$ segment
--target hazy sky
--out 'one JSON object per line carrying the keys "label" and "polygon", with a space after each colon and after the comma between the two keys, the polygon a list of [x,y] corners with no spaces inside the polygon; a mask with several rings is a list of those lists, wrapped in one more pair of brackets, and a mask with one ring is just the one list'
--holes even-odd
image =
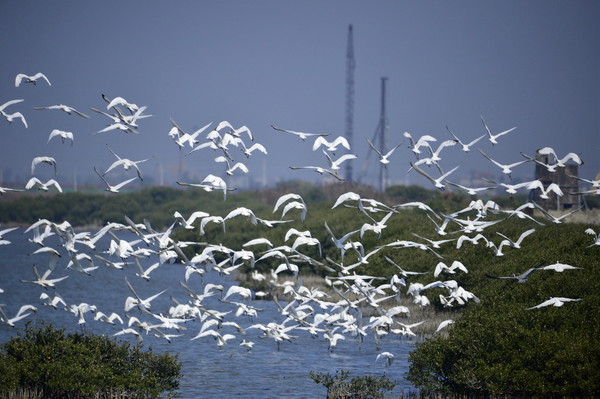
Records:
{"label": "hazy sky", "polygon": [[[115,159],[106,148],[106,143],[124,158],[135,160],[154,157],[140,166],[147,180],[172,184],[178,179],[179,148],[168,135],[172,118],[190,133],[210,122],[228,121],[235,126],[247,125],[270,154],[255,153],[248,161],[239,150],[231,153],[237,161],[246,162],[251,172],[242,177],[270,183],[285,179],[322,180],[322,176],[307,170],[291,171],[288,166],[327,166],[323,153],[311,150],[312,142],[273,130],[270,125],[301,131],[344,135],[347,31],[350,23],[354,26],[355,94],[353,154],[354,178],[377,186],[377,167],[373,153],[367,165],[367,138],[372,139],[380,116],[381,77],[388,77],[386,100],[390,146],[399,143],[405,130],[417,137],[428,133],[442,141],[450,138],[446,125],[467,142],[485,132],[479,116],[483,115],[494,133],[517,126],[495,146],[482,139],[467,156],[456,147],[443,150],[441,164],[446,171],[460,164],[452,179],[469,178],[479,171],[500,178],[500,169],[480,155],[478,147],[502,164],[522,160],[521,151],[533,156],[539,147],[552,146],[561,156],[576,151],[585,160],[579,175],[592,179],[600,170],[600,2],[594,1],[279,1],[10,1],[2,0],[0,10],[0,104],[13,99],[25,99],[4,111],[24,113],[30,128],[0,118],[0,182],[19,180],[23,185],[30,176],[31,160],[37,156],[54,156],[58,165],[57,180],[64,185],[94,177],[93,166],[105,170]],[[89,110],[89,106],[107,110],[101,93],[146,106],[153,117],[139,121],[139,136],[116,131],[90,136],[107,125],[109,119]],[[186,181],[199,181],[209,173],[225,176],[223,164],[213,163],[218,153],[206,148],[182,159]],[[428,183],[413,171],[406,176],[410,161],[416,160],[405,143],[390,157],[389,183]],[[52,83],[14,87],[16,74],[43,72]],[[32,107],[67,104],[92,116],[84,119],[53,110],[36,110]],[[74,146],[47,138],[54,128],[74,132]],[[533,165],[516,166],[513,178],[533,179]],[[35,175],[51,177],[50,166],[40,164]],[[116,184],[119,174],[106,176]]]}

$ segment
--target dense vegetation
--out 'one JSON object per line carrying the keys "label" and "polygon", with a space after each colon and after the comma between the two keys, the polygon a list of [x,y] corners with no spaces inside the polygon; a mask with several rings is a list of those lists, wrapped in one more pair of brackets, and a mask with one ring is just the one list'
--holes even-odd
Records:
{"label": "dense vegetation", "polygon": [[[434,308],[455,321],[443,334],[437,334],[420,344],[410,355],[411,367],[407,377],[421,392],[475,395],[574,396],[596,396],[600,394],[600,281],[599,246],[590,246],[593,238],[583,232],[592,224],[553,224],[543,219],[544,227],[528,219],[490,214],[485,219],[503,221],[485,229],[485,237],[496,243],[502,241],[499,232],[515,240],[525,230],[536,229],[536,233],[527,237],[521,249],[504,248],[504,256],[498,256],[484,244],[474,245],[466,241],[458,250],[455,243],[442,245],[437,251],[447,264],[459,259],[470,272],[434,277],[431,271],[439,259],[429,251],[395,249],[390,256],[406,270],[430,273],[407,277],[407,284],[417,282],[425,284],[438,280],[453,280],[482,300],[462,306],[445,307],[437,300],[431,300]],[[251,208],[258,217],[278,221],[281,213],[273,214],[273,206],[280,195],[290,192],[301,194],[309,208],[306,220],[295,227],[310,231],[321,243],[323,252],[335,262],[342,261],[323,227],[324,220],[338,236],[359,228],[367,221],[357,217],[357,210],[339,206],[334,213],[330,207],[339,195],[348,191],[360,192],[363,197],[374,198],[390,205],[411,201],[424,201],[439,213],[451,213],[469,205],[469,197],[411,187],[395,186],[380,195],[367,188],[339,184],[323,189],[301,182],[291,182],[269,190],[229,194],[226,202],[220,193],[206,193],[201,190],[179,190],[168,188],[154,188],[125,195],[112,196],[109,202],[104,195],[68,194],[43,198],[37,197],[0,202],[0,222],[32,223],[40,217],[56,221],[69,220],[73,225],[104,224],[109,221],[123,222],[124,214],[137,222],[147,219],[159,229],[168,226],[174,222],[173,213],[178,210],[185,218],[198,209],[221,217],[239,206]],[[232,248],[260,235],[281,246],[289,225],[282,224],[271,228],[233,219],[227,223],[227,233],[218,225],[207,225],[205,236],[198,236],[198,230],[177,229],[176,234],[180,240],[218,242]],[[415,209],[402,210],[402,217],[391,218],[380,239],[373,233],[366,233],[361,241],[365,248],[373,248],[398,240],[423,241],[413,234],[431,238],[457,238],[453,235],[439,237],[425,213]],[[499,280],[486,276],[512,276],[542,263],[546,265],[558,262],[583,268],[561,272],[537,270],[524,285],[511,280]],[[399,271],[382,257],[374,257],[370,262],[355,269],[357,273],[390,277]],[[563,306],[529,309],[551,297],[582,298]],[[525,202],[527,198],[514,196],[494,199],[502,208],[513,209]],[[256,263],[256,269],[267,271],[275,266],[271,261]],[[446,292],[441,288],[433,288],[426,295],[433,299]],[[323,273],[323,269],[306,265],[301,273]],[[588,206],[598,206],[598,199],[588,199]],[[319,258],[317,248],[309,248],[315,257]],[[336,381],[321,376],[320,383]],[[297,219],[297,214],[283,218]],[[186,251],[198,250],[191,245]]]}
{"label": "dense vegetation", "polygon": [[28,327],[16,337],[0,346],[0,397],[9,397],[16,392],[35,392],[46,398],[84,398],[97,396],[138,398],[159,397],[166,392],[169,397],[179,388],[180,366],[176,355],[167,354],[154,354],[151,350],[143,351],[141,345],[131,346],[126,341],[119,342],[108,337],[88,334],[65,334],[65,330],[45,326],[36,328]]}
{"label": "dense vegetation", "polygon": [[391,391],[395,385],[385,376],[358,376],[350,378],[350,372],[343,370],[337,372],[334,376],[330,374],[310,372],[310,375],[315,383],[323,385],[327,390],[327,399],[380,399],[385,397],[385,393]]}

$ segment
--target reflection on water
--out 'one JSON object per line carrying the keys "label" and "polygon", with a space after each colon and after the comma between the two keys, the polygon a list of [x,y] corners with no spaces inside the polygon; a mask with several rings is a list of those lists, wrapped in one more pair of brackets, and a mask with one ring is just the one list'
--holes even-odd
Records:
{"label": "reflection on water", "polygon": [[[414,389],[403,377],[408,368],[407,357],[414,343],[394,337],[386,337],[380,341],[380,351],[390,351],[396,356],[391,368],[382,361],[376,362],[377,351],[372,336],[366,337],[363,343],[347,334],[332,352],[328,352],[328,343],[321,334],[315,338],[303,330],[294,330],[289,333],[297,338],[289,342],[282,342],[279,349],[273,340],[261,337],[262,333],[256,329],[249,329],[244,336],[231,327],[223,326],[223,333],[232,333],[237,336],[220,349],[212,337],[190,340],[200,332],[202,322],[195,320],[184,324],[185,330],[168,332],[182,334],[171,342],[149,335],[143,335],[145,347],[159,353],[165,352],[178,353],[183,366],[180,392],[181,398],[215,397],[280,398],[306,398],[325,397],[326,391],[323,386],[315,384],[309,376],[310,371],[335,374],[337,370],[349,370],[351,376],[384,374],[396,383],[395,394]],[[178,282],[184,277],[184,266],[176,264],[165,264],[152,272],[150,282],[137,277],[135,265],[129,263],[121,271],[101,265],[89,275],[65,269],[69,259],[60,258],[50,278],[69,277],[57,284],[57,288],[46,290],[36,285],[19,282],[34,279],[32,265],[36,264],[40,273],[44,272],[48,263],[48,254],[28,255],[40,247],[27,241],[28,235],[13,233],[10,237],[11,245],[0,245],[0,288],[4,290],[0,295],[0,300],[9,318],[14,315],[22,304],[34,304],[39,311],[28,318],[34,325],[42,320],[71,332],[81,331],[76,315],[44,305],[39,296],[43,291],[52,296],[58,292],[69,305],[84,302],[94,305],[105,314],[116,312],[127,322],[124,310],[125,298],[132,295],[125,283],[125,276],[143,299],[166,289],[165,293],[152,301],[152,312],[166,315],[174,302],[187,303],[190,298]],[[225,317],[245,328],[256,323],[281,322],[286,318],[279,313],[275,303],[268,301],[245,301],[261,309],[257,317],[235,316],[235,309],[232,305],[220,302],[218,294],[202,302],[206,307],[222,311],[232,311]],[[188,282],[189,287],[201,293],[203,285],[210,282],[225,285],[225,290],[236,282],[209,271],[204,277],[193,275]],[[86,314],[85,332],[111,335],[125,327],[94,321],[92,314]],[[4,343],[24,326],[25,321],[19,321],[15,329],[5,324],[0,324],[0,342]],[[161,323],[135,309],[129,313],[153,324]],[[249,351],[238,345],[244,339],[255,342],[253,349]],[[58,240],[51,237],[47,244],[59,248]],[[141,261],[144,268],[155,262],[154,258]],[[121,336],[135,343],[134,337]],[[98,248],[107,248],[99,242]]]}

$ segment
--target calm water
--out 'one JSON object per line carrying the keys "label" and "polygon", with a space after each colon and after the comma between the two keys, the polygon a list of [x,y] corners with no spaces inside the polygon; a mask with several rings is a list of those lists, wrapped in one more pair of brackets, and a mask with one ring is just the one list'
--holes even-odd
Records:
{"label": "calm water", "polygon": [[[201,323],[195,320],[184,324],[186,331],[168,331],[184,335],[169,342],[144,334],[144,347],[152,346],[154,352],[178,353],[183,366],[180,393],[182,398],[212,397],[279,398],[308,398],[325,397],[326,391],[324,387],[313,382],[309,375],[310,370],[334,374],[338,370],[349,370],[352,376],[371,374],[385,375],[396,383],[395,394],[415,389],[403,377],[408,368],[407,356],[415,345],[409,341],[391,337],[380,340],[380,351],[389,351],[395,355],[395,362],[388,368],[383,361],[376,362],[377,351],[370,334],[360,346],[358,340],[348,336],[332,352],[328,352],[328,342],[320,335],[316,339],[300,329],[289,333],[299,338],[281,344],[279,351],[273,340],[260,338],[261,331],[252,329],[241,335],[234,330],[223,328],[223,332],[236,334],[236,338],[222,348],[217,347],[215,340],[210,336],[190,341],[200,331]],[[101,265],[89,275],[66,269],[68,258],[63,254],[50,278],[69,277],[57,284],[57,288],[46,291],[37,285],[21,283],[20,279],[35,280],[32,267],[35,263],[41,275],[47,269],[48,255],[29,255],[40,247],[27,241],[31,234],[23,235],[22,228],[4,236],[13,244],[0,246],[0,286],[4,291],[0,296],[0,302],[9,317],[13,317],[23,303],[33,304],[39,311],[26,319],[38,324],[42,319],[68,331],[81,331],[76,316],[66,311],[45,306],[38,296],[45,291],[52,297],[57,291],[69,305],[84,302],[96,305],[98,310],[108,314],[115,311],[127,322],[124,310],[125,297],[132,296],[125,283],[125,276],[143,299],[166,289],[167,291],[152,302],[152,312],[166,314],[173,304],[170,298],[186,304],[189,298],[179,283],[184,277],[184,267],[180,265],[166,264],[152,272],[150,281],[145,281],[135,275],[137,271],[134,264],[129,264],[121,271]],[[235,317],[235,308],[212,298],[203,302],[212,309],[231,312],[225,320],[234,321],[243,327],[256,323],[280,322],[284,320],[272,301],[244,301],[261,309],[257,317],[251,320],[247,316]],[[188,285],[199,293],[205,283],[212,282],[224,285],[225,290],[236,282],[209,271],[202,279],[197,275],[191,276]],[[93,314],[87,313],[85,327],[87,332],[111,335],[125,327],[118,324],[113,326],[93,319]],[[0,344],[5,342],[25,325],[25,320],[17,322],[17,329],[0,323]],[[155,325],[159,321],[140,314],[137,309],[128,312]],[[238,345],[244,339],[252,341],[256,344],[250,352]],[[45,242],[59,249],[58,238],[52,237]],[[141,260],[144,268],[155,262],[155,258]],[[107,242],[100,242],[97,248],[101,251],[107,248]],[[80,251],[89,253],[84,246]]]}

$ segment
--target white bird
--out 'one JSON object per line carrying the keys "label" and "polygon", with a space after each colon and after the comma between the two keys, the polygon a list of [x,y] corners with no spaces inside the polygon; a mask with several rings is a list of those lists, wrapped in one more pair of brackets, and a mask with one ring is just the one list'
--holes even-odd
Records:
{"label": "white bird", "polygon": [[537,305],[526,309],[529,310],[536,309],[549,306],[560,307],[564,305],[564,304],[568,302],[581,301],[581,298],[577,298],[575,299],[571,298],[559,297],[551,297],[551,298]]}
{"label": "white bird", "polygon": [[130,103],[128,101],[121,97],[116,97],[110,101],[108,101],[108,99],[103,93],[103,97],[108,103],[108,104],[106,108],[108,110],[111,108],[119,106],[123,106],[128,109],[131,113],[135,113],[139,108],[136,104]]}
{"label": "white bird", "polygon": [[139,134],[139,132],[134,129],[130,126],[126,124],[120,122],[116,122],[94,133],[91,134],[94,135],[114,130],[119,130],[123,131],[127,133],[132,133]]}
{"label": "white bird", "polygon": [[9,123],[13,123],[11,122],[16,118],[20,118],[26,128],[28,127],[27,123],[24,117],[20,112],[16,112],[11,114],[5,113],[4,109],[11,105],[25,101],[22,99],[14,99],[16,100],[11,100],[4,103],[4,104],[0,105],[0,114],[6,118]]}
{"label": "white bird", "polygon": [[360,230],[360,237],[363,238],[364,233],[367,231],[372,231],[378,235],[378,240],[381,236],[383,229],[387,227],[386,223],[389,218],[396,212],[391,211],[385,215],[380,221],[374,221],[374,224],[368,223],[364,223]]}
{"label": "white bird", "polygon": [[4,114],[4,111],[8,106],[19,103],[24,101],[24,99],[13,99],[15,100],[10,100],[0,105],[0,113]]}
{"label": "white bird", "polygon": [[62,189],[58,182],[57,181],[53,179],[49,179],[48,181],[44,182],[40,181],[37,177],[33,177],[31,178],[30,178],[25,187],[26,190],[29,190],[35,187],[39,190],[43,191],[47,191],[49,190],[49,186],[55,186],[58,191],[62,193]]}
{"label": "white bird", "polygon": [[138,271],[139,272],[135,275],[147,281],[151,280],[150,279],[150,273],[156,269],[161,265],[158,261],[145,269],[146,270],[143,269],[139,260],[137,257],[134,257],[134,261],[137,267]]}
{"label": "white bird", "polygon": [[27,304],[28,305],[22,305],[17,313],[13,318],[9,318],[4,311],[2,307],[4,305],[0,305],[0,320],[11,327],[15,327],[15,323],[23,319],[31,314],[25,312],[30,311],[36,312],[38,310],[35,306]]}
{"label": "white bird", "polygon": [[122,158],[118,155],[107,145],[108,150],[117,158],[117,161],[113,162],[109,167],[102,175],[104,176],[110,171],[119,166],[123,166],[124,170],[127,171],[131,168],[135,169],[140,180],[144,180],[143,179],[141,172],[138,166],[139,163],[143,163],[153,158],[149,158],[137,161],[132,161],[126,158]]}
{"label": "white bird", "polygon": [[322,146],[325,146],[327,151],[334,153],[340,145],[350,151],[350,145],[346,138],[342,136],[339,136],[332,141],[329,141],[322,136],[318,136],[313,143],[312,150],[315,151]]}
{"label": "white bird", "polygon": [[565,167],[567,162],[570,160],[574,161],[577,164],[582,166],[583,162],[579,156],[575,153],[571,152],[561,158],[558,157],[554,149],[550,147],[544,147],[537,150],[538,154],[548,155],[552,155],[555,159],[557,166],[561,167]]}
{"label": "white bird", "polygon": [[55,175],[57,166],[56,165],[56,161],[53,157],[45,156],[40,156],[38,157],[34,157],[31,164],[31,174],[34,175],[34,173],[35,169],[38,164],[43,163],[54,166]]}
{"label": "white bird", "polygon": [[580,206],[580,207],[569,212],[565,213],[558,217],[551,214],[538,204],[534,202],[531,203],[547,218],[554,223],[558,224],[562,223],[562,220],[583,209],[583,206]]}
{"label": "white bird", "polygon": [[167,290],[164,290],[160,292],[145,299],[142,299],[137,293],[129,282],[125,276],[125,281],[127,286],[132,294],[133,294],[135,298],[129,296],[126,300],[125,307],[124,309],[126,313],[134,307],[138,307],[137,308],[144,312],[149,313],[151,308],[151,302]]}
{"label": "white bird", "polygon": [[20,73],[16,76],[15,81],[15,87],[19,87],[22,82],[36,84],[36,82],[39,78],[43,78],[48,84],[50,86],[52,85],[51,84],[47,77],[46,77],[43,73],[39,72],[31,76],[24,74]]}
{"label": "white bird", "polygon": [[276,127],[273,125],[271,125],[272,128],[276,130],[284,132],[293,134],[297,136],[303,140],[303,141],[307,139],[305,138],[312,137],[321,136],[325,137],[331,135],[329,134],[314,133],[310,133],[295,131],[289,130]]}
{"label": "white bird", "polygon": [[543,183],[539,180],[534,180],[527,185],[527,189],[532,190],[538,189],[541,191],[540,198],[545,199],[549,198],[548,193],[552,192],[560,197],[564,195],[559,185],[555,183],[550,183],[545,189]]}
{"label": "white bird", "polygon": [[199,183],[186,183],[177,181],[177,184],[181,185],[186,186],[198,187],[210,192],[216,189],[223,191],[224,199],[225,201],[227,191],[232,191],[236,189],[228,188],[226,182],[221,178],[213,174],[209,174]]}
{"label": "white bird", "polygon": [[226,231],[226,227],[224,218],[220,216],[207,216],[202,218],[200,226],[200,230],[199,235],[205,235],[205,226],[209,223],[214,223],[221,224],[223,229],[224,234]]}
{"label": "white bird", "polygon": [[259,151],[266,155],[267,154],[268,154],[267,150],[263,145],[259,143],[255,143],[250,146],[251,147],[246,147],[245,143],[242,140],[241,145],[242,145],[243,151],[247,158],[251,156],[254,151]]}
{"label": "white bird", "polygon": [[313,166],[290,166],[289,168],[293,170],[297,170],[304,169],[314,170],[317,173],[322,174],[320,175],[326,174],[330,175],[335,178],[341,181],[345,180],[339,175],[339,174],[337,170],[333,170],[327,169],[323,167]]}
{"label": "white bird", "polygon": [[375,151],[379,158],[379,162],[383,164],[385,168],[390,163],[389,158],[397,148],[403,144],[403,142],[393,147],[385,154],[383,154],[380,150],[376,148],[372,142],[368,139],[366,139],[370,147]]}
{"label": "white bird", "polygon": [[115,185],[110,185],[104,177],[100,174],[96,168],[95,166],[94,169],[97,174],[101,179],[107,186],[106,191],[113,193],[118,193],[121,188],[127,184],[137,179],[137,177],[134,177],[126,180]]}
{"label": "white bird", "polygon": [[290,201],[284,206],[281,217],[283,220],[283,218],[290,210],[295,209],[299,210],[300,212],[300,220],[303,222],[305,219],[307,212],[307,208],[305,203],[304,202],[296,201]]}
{"label": "white bird", "polygon": [[498,186],[475,187],[477,188],[469,187],[468,187],[446,180],[446,183],[466,191],[469,195],[473,196],[477,195],[478,192],[483,191],[495,189]]}
{"label": "white bird", "polygon": [[230,131],[227,133],[236,137],[241,137],[241,133],[246,133],[251,141],[255,141],[251,131],[248,127],[244,125],[239,128],[235,128],[227,121],[221,121],[214,130],[219,131],[226,128]]}
{"label": "white bird", "polygon": [[588,248],[591,247],[595,245],[599,245],[600,247],[600,234],[598,234],[591,228],[587,228],[585,231],[585,233],[593,236],[594,238],[594,242],[588,246]]}
{"label": "white bird", "polygon": [[529,229],[521,234],[517,240],[515,241],[512,240],[505,235],[499,232],[496,233],[501,236],[508,241],[510,247],[517,249],[520,249],[523,239],[534,232],[535,232],[535,229]]}
{"label": "white bird", "polygon": [[232,218],[239,216],[243,216],[248,218],[251,222],[252,224],[256,225],[258,222],[257,218],[254,213],[253,211],[248,208],[244,207],[239,207],[231,211],[223,218],[225,221]]}
{"label": "white bird", "polygon": [[478,137],[470,142],[465,144],[465,143],[460,140],[449,128],[447,125],[446,127],[448,131],[453,137],[462,147],[462,151],[466,152],[470,152],[470,147],[475,144],[479,141],[486,136],[485,134]]}
{"label": "white bird", "polygon": [[38,285],[44,288],[54,288],[55,284],[69,277],[70,276],[65,276],[60,278],[54,279],[48,279],[53,269],[49,269],[41,276],[40,276],[35,266],[33,266],[33,270],[36,280],[28,281],[30,280],[21,280],[21,282],[26,283],[30,283]]}
{"label": "white bird", "polygon": [[34,107],[32,108],[38,110],[42,110],[49,109],[47,110],[55,109],[60,110],[70,115],[74,113],[84,118],[89,118],[91,117],[79,111],[72,107],[63,104],[59,104],[57,105],[48,106],[42,107]]}
{"label": "white bird", "polygon": [[377,361],[379,361],[380,358],[382,358],[386,360],[386,364],[388,367],[391,366],[394,360],[394,356],[392,353],[385,351],[387,352],[382,352],[377,355],[376,360]]}
{"label": "white bird", "polygon": [[67,305],[63,298],[58,294],[55,294],[53,298],[50,297],[47,293],[43,292],[42,294],[41,292],[39,299],[43,301],[45,306],[50,306],[55,309],[59,309],[58,308],[59,303],[65,307],[67,307]]}
{"label": "white bird", "polygon": [[520,283],[526,283],[530,275],[537,270],[541,268],[543,263],[541,263],[541,264],[535,267],[530,268],[521,274],[519,275],[508,276],[498,277],[487,274],[485,275],[490,278],[501,279],[512,279],[516,280]]}
{"label": "white bird", "polygon": [[546,266],[542,267],[541,270],[552,270],[556,272],[562,272],[566,270],[571,270],[582,269],[581,267],[577,267],[570,265],[561,263],[557,261],[555,264],[553,264]]}
{"label": "white bird", "polygon": [[224,295],[222,299],[226,300],[232,295],[237,294],[241,296],[242,298],[247,299],[251,297],[252,296],[251,291],[250,289],[236,285],[232,285],[227,291],[225,295]]}
{"label": "white bird", "polygon": [[332,159],[327,152],[323,151],[328,161],[329,161],[331,170],[336,171],[340,170],[340,165],[345,161],[358,158],[355,154],[345,154],[341,156],[335,160]]}
{"label": "white bird", "polygon": [[441,322],[438,326],[435,332],[436,333],[445,328],[449,325],[454,323],[454,320],[450,319],[449,319]]}
{"label": "white bird", "polygon": [[123,320],[117,313],[113,312],[109,315],[107,315],[100,311],[97,311],[94,317],[95,322],[96,321],[101,321],[109,324],[116,325],[115,320],[119,321],[121,325],[122,323],[123,325]]}
{"label": "white bird", "polygon": [[508,175],[511,178],[512,168],[530,161],[526,160],[520,161],[510,164],[502,164],[494,160],[487,155],[480,149],[480,153],[487,159],[493,163],[500,168],[501,168],[503,173]]}
{"label": "white bird", "polygon": [[456,269],[458,269],[466,273],[468,273],[467,269],[460,261],[456,260],[450,265],[452,266],[447,266],[445,263],[441,262],[438,263],[434,271],[434,277],[437,277],[443,272],[451,274],[454,274]]}
{"label": "white bird", "polygon": [[410,163],[410,164],[414,169],[416,171],[425,177],[433,183],[435,187],[441,190],[445,190],[445,185],[442,183],[450,174],[456,170],[459,166],[454,167],[454,168],[447,172],[443,174],[439,177],[435,179],[428,174],[420,168],[414,164]]}
{"label": "white bird", "polygon": [[7,187],[1,187],[0,185],[0,196],[6,193],[7,192],[17,192],[22,191],[24,190],[18,189]]}
{"label": "white bird", "polygon": [[3,235],[10,232],[15,230],[19,228],[17,227],[11,227],[13,228],[9,228],[1,230],[0,231],[0,245],[7,245],[11,243],[11,242],[3,238]]}
{"label": "white bird", "polygon": [[403,132],[403,136],[409,139],[411,146],[411,151],[417,155],[417,159],[421,152],[420,147],[424,146],[429,142],[434,142],[438,140],[436,138],[429,135],[424,135],[422,136],[415,142],[412,136],[407,132]]}
{"label": "white bird", "polygon": [[455,140],[445,140],[439,144],[438,148],[435,151],[426,141],[426,147],[431,151],[431,156],[427,158],[422,158],[415,162],[415,165],[419,165],[424,164],[428,165],[437,164],[442,159],[440,156],[441,151],[446,147],[454,146],[458,142]]}
{"label": "white bird", "polygon": [[61,138],[63,144],[64,142],[65,144],[65,140],[69,140],[71,141],[71,145],[73,145],[74,140],[74,136],[72,132],[63,131],[58,129],[53,129],[50,134],[48,140],[47,144],[48,143],[52,140],[51,139],[57,136]]}
{"label": "white bird", "polygon": [[248,168],[244,163],[240,162],[236,162],[236,163],[232,165],[227,157],[223,156],[218,156],[220,157],[215,158],[215,162],[226,163],[227,167],[226,172],[227,175],[232,176],[237,168],[238,169],[240,170],[244,173],[249,173],[249,169]]}
{"label": "white bird", "polygon": [[494,145],[498,143],[497,140],[500,137],[516,129],[516,127],[514,127],[496,134],[492,134],[490,130],[483,117],[484,116],[480,116],[481,120],[488,135],[489,141]]}
{"label": "white bird", "polygon": [[22,123],[24,124],[25,128],[28,128],[28,125],[25,118],[22,113],[18,112],[12,113],[13,114],[8,114],[4,112],[0,113],[4,116],[9,123],[13,123],[11,122],[16,118],[21,119]]}

